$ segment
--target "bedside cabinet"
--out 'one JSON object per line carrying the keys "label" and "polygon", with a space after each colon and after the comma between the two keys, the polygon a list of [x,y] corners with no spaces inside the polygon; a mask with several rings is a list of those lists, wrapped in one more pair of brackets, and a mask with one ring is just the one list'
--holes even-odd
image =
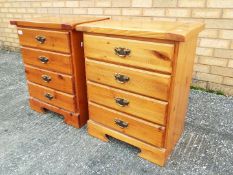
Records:
{"label": "bedside cabinet", "polygon": [[205,27],[200,23],[168,22],[146,22],[118,21],[108,20],[75,26],[76,30],[84,33],[84,46],[87,84],[89,112],[88,130],[89,134],[104,141],[108,141],[106,135],[108,135],[138,147],[141,151],[138,155],[144,158],[159,165],[163,166],[165,162],[181,135],[184,127],[184,122],[188,103],[188,99],[198,33]]}
{"label": "bedside cabinet", "polygon": [[28,20],[17,20],[11,21],[11,24],[16,25],[20,44],[22,45],[21,50],[24,63],[30,97],[29,101],[32,109],[39,112],[44,112],[46,109],[58,113],[64,117],[64,121],[68,124],[78,128],[84,125],[88,118],[88,114],[86,94],[85,69],[82,43],[83,45],[83,37],[82,32],[78,32],[74,30],[75,25],[107,19],[108,18],[82,17],[78,17],[65,16],[61,17],[45,17]]}

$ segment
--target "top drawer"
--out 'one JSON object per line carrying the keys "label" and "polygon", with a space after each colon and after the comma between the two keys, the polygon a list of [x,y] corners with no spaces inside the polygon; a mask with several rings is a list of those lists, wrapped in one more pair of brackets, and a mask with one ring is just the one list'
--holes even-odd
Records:
{"label": "top drawer", "polygon": [[[124,65],[128,65],[133,66],[139,68],[143,68],[148,70],[165,72],[166,73],[172,73],[172,62],[174,51],[174,45],[172,44],[153,42],[137,40],[129,39],[116,38],[112,37],[98,36],[86,34],[85,33],[84,38],[85,56],[91,58],[102,61],[111,62]],[[97,43],[99,44],[92,44]]]}
{"label": "top drawer", "polygon": [[24,46],[34,47],[48,50],[64,52],[65,53],[70,53],[69,37],[69,33],[67,32],[54,31],[50,31],[34,29],[18,28],[18,33],[20,44]]}

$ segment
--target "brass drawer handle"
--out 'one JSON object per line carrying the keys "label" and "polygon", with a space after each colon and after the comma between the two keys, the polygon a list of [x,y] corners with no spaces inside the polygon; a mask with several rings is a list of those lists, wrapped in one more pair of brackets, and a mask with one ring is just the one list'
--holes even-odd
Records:
{"label": "brass drawer handle", "polygon": [[114,76],[116,81],[122,84],[123,84],[129,81],[130,79],[128,76],[120,74],[121,73],[115,73],[115,75]]}
{"label": "brass drawer handle", "polygon": [[115,124],[121,128],[127,128],[128,127],[128,123],[123,121],[119,119],[114,119]]}
{"label": "brass drawer handle", "polygon": [[39,59],[41,63],[45,64],[50,60],[46,57],[44,56],[39,56],[39,58],[37,59]]}
{"label": "brass drawer handle", "polygon": [[46,75],[42,75],[41,77],[45,82],[49,83],[52,79],[50,76]]}
{"label": "brass drawer handle", "polygon": [[52,100],[54,98],[51,94],[47,93],[43,96],[45,97],[49,100]]}
{"label": "brass drawer handle", "polygon": [[123,58],[130,55],[131,51],[131,50],[127,48],[117,47],[114,49],[116,55],[118,55],[118,56]]}
{"label": "brass drawer handle", "polygon": [[40,43],[40,44],[44,44],[45,40],[46,42],[46,37],[38,35],[38,36],[35,37],[36,41]]}
{"label": "brass drawer handle", "polygon": [[115,98],[115,101],[119,106],[124,107],[129,105],[129,101],[122,98]]}

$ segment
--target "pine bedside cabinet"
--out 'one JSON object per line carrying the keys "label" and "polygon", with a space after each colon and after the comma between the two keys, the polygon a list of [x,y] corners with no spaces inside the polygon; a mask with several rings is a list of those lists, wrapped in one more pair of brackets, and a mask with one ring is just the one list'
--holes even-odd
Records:
{"label": "pine bedside cabinet", "polygon": [[84,46],[87,86],[89,113],[88,130],[89,134],[104,141],[108,141],[106,135],[108,135],[138,147],[141,151],[139,156],[157,164],[163,166],[182,133],[188,103],[188,99],[193,67],[198,33],[205,27],[200,23],[170,22],[140,22],[107,20],[103,21],[80,25],[76,26],[76,30],[84,32]]}
{"label": "pine bedside cabinet", "polygon": [[74,30],[75,25],[95,21],[103,20],[107,18],[83,17],[71,17],[65,16],[63,17],[45,17],[28,20],[19,20],[11,21],[11,24],[16,25],[20,43],[23,60],[25,65],[25,69],[30,97],[29,101],[32,109],[39,112],[44,112],[45,109],[61,114],[63,116],[66,123],[78,128],[84,125],[88,118],[88,114],[86,94],[85,67],[82,44],[83,37],[82,32],[78,32]]}

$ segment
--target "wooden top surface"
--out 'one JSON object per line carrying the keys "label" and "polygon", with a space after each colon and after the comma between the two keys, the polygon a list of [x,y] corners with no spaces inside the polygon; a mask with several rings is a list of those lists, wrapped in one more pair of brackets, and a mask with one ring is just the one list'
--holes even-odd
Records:
{"label": "wooden top surface", "polygon": [[184,22],[178,22],[158,21],[154,21],[150,22],[146,21],[122,21],[108,20],[104,20],[106,21],[102,21],[96,22],[83,24],[76,26],[76,30],[78,31],[82,31],[92,33],[109,34],[116,35],[129,36],[133,36],[147,38],[161,39],[179,41],[185,41],[197,34],[204,29],[204,24],[202,23]]}
{"label": "wooden top surface", "polygon": [[26,20],[19,20],[21,19],[12,20],[9,22],[13,25],[15,25],[23,27],[36,27],[42,28],[61,29],[74,29],[76,25],[82,24],[90,22],[104,20],[110,18],[104,17],[100,17],[82,16],[51,16],[47,17],[42,17]]}

